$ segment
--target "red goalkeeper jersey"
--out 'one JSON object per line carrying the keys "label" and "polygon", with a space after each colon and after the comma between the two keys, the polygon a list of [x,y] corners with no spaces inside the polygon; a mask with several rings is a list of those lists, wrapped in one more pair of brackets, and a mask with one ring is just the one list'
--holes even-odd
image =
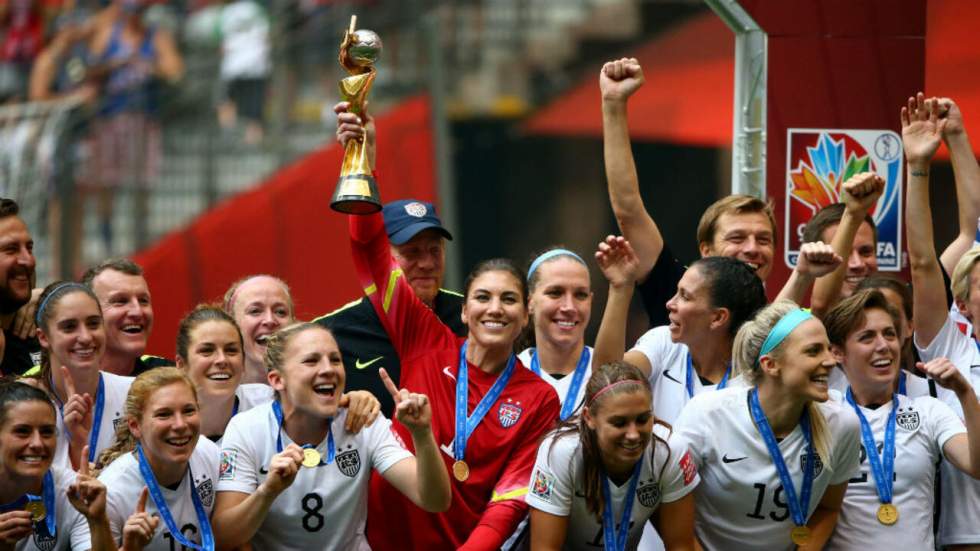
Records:
{"label": "red goalkeeper jersey", "polygon": [[[459,549],[499,549],[528,511],[524,499],[540,440],[553,427],[559,411],[559,400],[553,388],[519,364],[502,393],[467,441],[465,459],[471,471],[465,483],[450,476],[453,496],[449,511],[438,514],[426,513],[378,475],[372,478],[367,527],[368,541],[375,551]],[[454,434],[456,377],[462,341],[415,295],[391,254],[381,215],[350,216],[352,250],[359,280],[382,322],[402,363],[400,387],[429,396],[433,413],[432,428],[447,468],[451,469]],[[469,364],[468,413],[473,410],[498,377]],[[413,448],[409,432],[393,419],[393,427],[409,449]]]}

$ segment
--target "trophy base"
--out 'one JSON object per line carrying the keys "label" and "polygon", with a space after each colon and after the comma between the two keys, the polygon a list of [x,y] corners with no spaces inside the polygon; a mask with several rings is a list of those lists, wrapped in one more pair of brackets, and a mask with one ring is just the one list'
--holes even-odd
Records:
{"label": "trophy base", "polygon": [[382,206],[375,179],[371,175],[363,174],[349,174],[340,178],[330,203],[331,209],[346,214],[363,215],[375,213],[381,210]]}

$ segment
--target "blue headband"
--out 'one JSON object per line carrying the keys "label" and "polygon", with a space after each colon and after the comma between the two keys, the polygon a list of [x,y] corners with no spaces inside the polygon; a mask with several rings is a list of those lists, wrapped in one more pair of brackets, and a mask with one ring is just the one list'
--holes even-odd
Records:
{"label": "blue headband", "polygon": [[559,256],[565,256],[573,258],[586,267],[587,265],[584,260],[574,252],[566,249],[559,248],[550,250],[538,256],[531,264],[527,274],[527,279],[529,282],[533,275],[540,265],[549,260]]}
{"label": "blue headband", "polygon": [[73,282],[65,282],[55,286],[39,305],[35,313],[35,323],[37,327],[41,328],[41,320],[43,313],[49,302],[60,290],[70,287],[74,288],[78,288],[83,290],[87,290],[87,287],[79,283]]}
{"label": "blue headband", "polygon": [[809,310],[800,309],[798,308],[784,315],[774,326],[770,331],[763,343],[759,353],[759,359],[770,352],[781,344],[784,339],[798,326],[805,321],[814,317]]}

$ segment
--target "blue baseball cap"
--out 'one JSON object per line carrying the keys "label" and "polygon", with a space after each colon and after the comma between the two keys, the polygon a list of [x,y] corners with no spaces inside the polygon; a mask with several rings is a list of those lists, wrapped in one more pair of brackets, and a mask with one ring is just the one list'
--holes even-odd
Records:
{"label": "blue baseball cap", "polygon": [[436,230],[447,239],[452,240],[452,236],[449,231],[444,228],[436,213],[435,207],[430,203],[408,199],[390,202],[384,205],[382,211],[386,232],[391,243],[395,245],[402,245],[410,240],[421,231],[431,228]]}

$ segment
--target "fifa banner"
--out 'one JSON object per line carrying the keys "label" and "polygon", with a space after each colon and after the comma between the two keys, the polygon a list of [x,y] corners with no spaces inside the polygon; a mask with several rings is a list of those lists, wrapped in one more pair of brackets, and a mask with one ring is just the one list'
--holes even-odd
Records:
{"label": "fifa banner", "polygon": [[886,180],[885,190],[875,206],[869,211],[877,226],[878,240],[877,257],[879,270],[896,271],[902,268],[901,238],[903,173],[901,169],[903,156],[902,142],[898,134],[889,130],[788,129],[785,225],[785,262],[792,268],[796,265],[805,225],[816,212],[827,205],[839,202],[842,184],[854,174],[872,170]]}

